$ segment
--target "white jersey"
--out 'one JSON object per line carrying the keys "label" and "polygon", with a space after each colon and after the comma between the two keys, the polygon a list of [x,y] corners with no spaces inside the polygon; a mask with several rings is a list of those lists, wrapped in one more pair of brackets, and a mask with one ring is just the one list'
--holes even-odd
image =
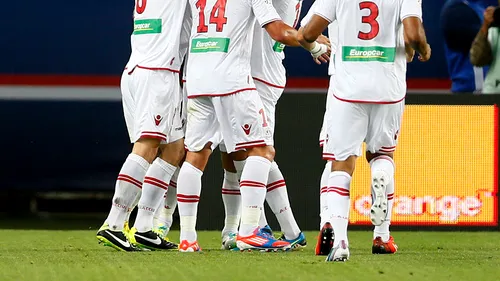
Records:
{"label": "white jersey", "polygon": [[182,79],[184,83],[186,80],[187,62],[188,58],[188,54],[189,44],[192,26],[191,9],[189,2],[187,2],[187,6],[185,11],[184,20],[181,31],[180,38],[180,49],[179,51],[180,55],[180,59],[183,63],[183,69],[182,73],[183,75]]}
{"label": "white jersey", "polygon": [[422,10],[418,0],[374,0],[370,1],[360,0],[317,0],[314,13],[331,22],[337,20],[339,27],[338,48],[334,59],[336,75],[332,86],[335,97],[341,100],[351,102],[387,103],[398,102],[405,98],[406,91],[406,60],[403,34],[401,30],[402,22],[406,17],[417,17],[421,19]]}
{"label": "white jersey", "polygon": [[[279,88],[284,88],[286,83],[286,70],[281,61],[285,58],[284,51],[285,45],[279,42],[274,41],[266,31],[256,24],[254,32],[254,37],[252,46],[251,65],[252,75],[255,79]],[[302,4],[302,0],[273,0],[273,5],[280,16],[285,23],[293,27],[295,27],[299,19]]]}
{"label": "white jersey", "polygon": [[[328,70],[328,75],[330,75],[331,76],[335,74],[335,69],[333,60],[335,56],[336,50],[337,52],[338,38],[338,23],[339,22],[335,21],[331,23],[330,23],[328,27],[328,38],[330,39],[331,47],[331,53],[329,65]],[[300,24],[301,24],[302,27],[306,25],[310,20],[310,19],[314,13],[317,1],[315,2],[314,2],[307,14],[302,20]]]}
{"label": "white jersey", "polygon": [[261,26],[274,21],[281,19],[272,5],[272,0],[190,0],[193,22],[187,70],[187,91],[190,98],[200,96],[224,96],[247,90],[255,90],[255,85],[251,76],[250,60],[253,31],[256,18]]}
{"label": "white jersey", "polygon": [[136,4],[134,10],[134,30],[131,36],[131,43],[132,51],[131,56],[127,65],[127,69],[131,71],[137,66],[148,69],[155,69],[168,70],[178,72],[181,66],[182,60],[179,56],[179,39],[184,17],[184,12],[187,4],[187,0],[135,0]]}

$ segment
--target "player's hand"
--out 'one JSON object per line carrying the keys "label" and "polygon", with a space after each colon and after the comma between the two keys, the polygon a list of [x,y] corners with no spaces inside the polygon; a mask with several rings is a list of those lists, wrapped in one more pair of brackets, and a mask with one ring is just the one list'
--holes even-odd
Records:
{"label": "player's hand", "polygon": [[484,15],[484,20],[483,24],[488,27],[493,23],[494,19],[494,15],[495,7],[491,6],[490,6],[485,10]]}
{"label": "player's hand", "polygon": [[407,63],[411,63],[413,60],[415,55],[415,51],[411,46],[407,45],[405,45],[406,58],[407,62]]}
{"label": "player's hand", "polygon": [[314,46],[310,51],[310,52],[314,60],[317,64],[326,63],[329,61],[331,52],[331,48],[327,45],[318,43],[316,43],[316,41]]}
{"label": "player's hand", "polygon": [[329,38],[326,36],[322,34],[317,38],[316,42],[321,43],[319,44],[324,44],[330,47],[331,47],[331,43]]}
{"label": "player's hand", "polygon": [[419,57],[418,58],[421,62],[425,62],[429,60],[431,56],[431,48],[429,44],[427,44],[426,48],[426,52],[423,54],[419,54]]}

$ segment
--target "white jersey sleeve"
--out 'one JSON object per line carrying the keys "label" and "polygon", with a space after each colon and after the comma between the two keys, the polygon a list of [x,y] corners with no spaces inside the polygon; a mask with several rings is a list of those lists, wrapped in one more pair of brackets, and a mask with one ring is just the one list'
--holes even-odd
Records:
{"label": "white jersey sleeve", "polygon": [[273,6],[271,0],[248,0],[250,5],[251,5],[253,12],[257,20],[262,27],[263,27],[267,24],[274,21],[281,20],[281,18]]}
{"label": "white jersey sleeve", "polygon": [[400,18],[402,22],[405,18],[412,17],[416,17],[420,19],[422,22],[422,13],[421,0],[401,0],[402,2],[400,17]]}
{"label": "white jersey sleeve", "polygon": [[338,0],[318,0],[313,4],[315,4],[314,11],[313,13],[323,18],[331,23],[332,22],[336,20],[336,11]]}

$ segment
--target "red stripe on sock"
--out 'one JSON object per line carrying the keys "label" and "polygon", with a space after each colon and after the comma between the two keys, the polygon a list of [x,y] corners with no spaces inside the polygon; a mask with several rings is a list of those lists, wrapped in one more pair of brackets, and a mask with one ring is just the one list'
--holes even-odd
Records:
{"label": "red stripe on sock", "polygon": [[177,201],[181,203],[198,203],[199,201],[199,199],[186,199],[178,198]]}
{"label": "red stripe on sock", "polygon": [[329,187],[328,190],[328,192],[335,192],[343,196],[348,196],[350,195],[350,191],[347,189],[342,188],[338,187]]}
{"label": "red stripe on sock", "polygon": [[177,183],[173,181],[170,181],[169,186],[176,188],[177,187]]}
{"label": "red stripe on sock", "polygon": [[240,181],[240,186],[253,186],[262,187],[266,187],[266,184],[259,182],[247,180],[243,180],[245,181]]}
{"label": "red stripe on sock", "polygon": [[139,181],[133,178],[132,177],[125,174],[119,174],[117,180],[124,181],[128,182],[140,188],[142,188],[142,183]]}
{"label": "red stripe on sock", "polygon": [[389,194],[386,196],[390,197],[393,197],[394,195],[394,193]]}
{"label": "red stripe on sock", "polygon": [[385,149],[392,149],[396,147],[396,146],[387,147],[383,146],[380,148]]}
{"label": "red stripe on sock", "polygon": [[348,197],[351,195],[348,193],[346,194],[338,191],[336,190],[330,190],[327,192],[334,192],[342,196]]}
{"label": "red stripe on sock", "polygon": [[198,199],[199,201],[200,196],[196,195],[191,195],[181,194],[177,194],[178,199],[179,198],[188,199]]}
{"label": "red stripe on sock", "polygon": [[284,181],[282,184],[276,185],[272,187],[268,187],[267,190],[267,192],[270,192],[278,188],[282,187],[286,187],[286,183]]}
{"label": "red stripe on sock", "polygon": [[222,194],[233,195],[239,195],[241,194],[239,190],[229,189],[222,189]]}
{"label": "red stripe on sock", "polygon": [[281,180],[279,180],[275,182],[268,184],[267,187],[268,188],[274,187],[275,185],[279,185],[286,182],[285,181],[284,179]]}
{"label": "red stripe on sock", "polygon": [[163,181],[160,180],[156,178],[150,177],[145,177],[144,182],[145,183],[153,185],[161,188],[167,190],[168,188],[168,184]]}

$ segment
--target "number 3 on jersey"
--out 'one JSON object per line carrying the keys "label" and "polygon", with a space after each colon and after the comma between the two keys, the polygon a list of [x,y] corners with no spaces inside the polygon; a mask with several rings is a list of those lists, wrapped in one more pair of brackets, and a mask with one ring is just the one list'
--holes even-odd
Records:
{"label": "number 3 on jersey", "polygon": [[372,40],[378,35],[380,27],[378,22],[377,19],[379,15],[379,9],[376,3],[368,1],[364,1],[366,2],[360,2],[359,5],[360,10],[363,10],[368,9],[370,13],[366,16],[362,16],[362,23],[365,23],[370,25],[370,31],[367,33],[360,31],[359,30],[358,37],[359,39],[364,40]]}
{"label": "number 3 on jersey", "polygon": [[[216,32],[222,32],[224,26],[227,22],[227,17],[225,17],[226,0],[217,0],[217,1],[211,11],[210,17],[209,24],[216,24]],[[207,2],[207,0],[199,0],[196,2],[196,6],[199,10],[199,24],[197,28],[197,33],[204,33],[208,32],[208,27],[205,22],[205,14],[204,14]]]}

